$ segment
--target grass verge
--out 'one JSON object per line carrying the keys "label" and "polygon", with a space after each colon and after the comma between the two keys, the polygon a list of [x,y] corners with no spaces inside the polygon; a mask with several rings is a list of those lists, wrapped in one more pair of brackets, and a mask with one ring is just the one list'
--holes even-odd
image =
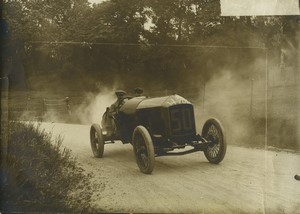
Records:
{"label": "grass verge", "polygon": [[52,142],[50,134],[31,124],[27,124],[16,122],[10,122],[8,135],[9,143],[8,153],[6,161],[2,161],[1,172],[1,206],[0,210],[3,212],[91,212],[90,201],[93,193],[92,186],[90,182],[91,174],[86,174],[82,168],[77,163],[70,150],[62,147],[62,138],[58,137]]}

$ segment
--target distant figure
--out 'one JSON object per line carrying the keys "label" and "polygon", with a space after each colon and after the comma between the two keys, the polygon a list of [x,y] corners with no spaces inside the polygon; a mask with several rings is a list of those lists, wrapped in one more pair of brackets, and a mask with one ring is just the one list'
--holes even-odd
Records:
{"label": "distant figure", "polygon": [[139,87],[138,87],[134,89],[134,96],[139,97],[140,95],[141,97],[143,93],[143,89]]}

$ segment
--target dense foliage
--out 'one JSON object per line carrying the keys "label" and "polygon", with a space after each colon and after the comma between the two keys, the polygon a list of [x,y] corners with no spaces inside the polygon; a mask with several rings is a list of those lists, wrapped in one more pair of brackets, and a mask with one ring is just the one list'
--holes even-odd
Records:
{"label": "dense foliage", "polygon": [[74,212],[91,211],[89,205],[92,192],[90,181],[91,175],[86,175],[81,167],[79,167],[75,159],[68,149],[62,148],[61,143],[62,142],[59,138],[52,142],[50,134],[46,133],[39,128],[31,124],[27,124],[12,122],[9,125],[9,145],[8,156],[5,164],[1,163],[1,201],[0,212],[7,212]]}
{"label": "dense foliage", "polygon": [[[254,58],[263,56],[261,51],[256,49],[249,51],[237,51],[230,49],[225,52],[221,49],[197,47],[193,45],[248,47],[267,47],[271,52],[270,56],[279,64],[280,52],[285,40],[294,47],[296,43],[296,33],[298,26],[294,16],[284,17],[220,17],[220,0],[163,0],[109,0],[102,3],[92,5],[86,0],[5,0],[3,16],[8,26],[7,49],[9,53],[5,55],[18,60],[22,59],[26,77],[27,86],[31,89],[45,89],[54,82],[59,82],[73,90],[70,80],[81,83],[82,89],[95,90],[95,84],[112,85],[120,80],[124,86],[134,86],[138,84],[147,86],[163,84],[172,88],[185,85],[196,78],[198,82],[208,80],[212,74],[212,64],[218,67],[228,64],[228,60],[234,61],[236,57],[246,65],[253,62]],[[181,83],[173,81],[183,74],[187,74]]]}

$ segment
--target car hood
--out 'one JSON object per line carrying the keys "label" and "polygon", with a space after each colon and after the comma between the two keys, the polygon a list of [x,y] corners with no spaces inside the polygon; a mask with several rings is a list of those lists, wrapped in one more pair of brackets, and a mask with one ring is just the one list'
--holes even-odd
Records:
{"label": "car hood", "polygon": [[173,95],[153,98],[141,97],[135,97],[125,102],[125,103],[120,109],[120,111],[125,113],[128,114],[132,114],[136,112],[136,110],[143,109],[159,107],[169,107],[174,105],[183,104],[191,104],[189,101],[179,95],[175,94]]}
{"label": "car hood", "polygon": [[191,104],[189,101],[182,97],[176,94],[175,95],[165,96],[166,97],[151,98],[145,99],[141,102],[139,104],[137,107],[137,109],[151,108],[158,107],[169,107],[174,105],[183,104]]}

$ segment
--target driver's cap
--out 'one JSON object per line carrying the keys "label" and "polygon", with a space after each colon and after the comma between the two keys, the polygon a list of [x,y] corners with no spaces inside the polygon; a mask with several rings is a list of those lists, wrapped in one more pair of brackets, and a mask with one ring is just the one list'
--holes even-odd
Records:
{"label": "driver's cap", "polygon": [[116,90],[115,93],[117,97],[121,97],[125,95],[127,93],[125,91],[121,90]]}

